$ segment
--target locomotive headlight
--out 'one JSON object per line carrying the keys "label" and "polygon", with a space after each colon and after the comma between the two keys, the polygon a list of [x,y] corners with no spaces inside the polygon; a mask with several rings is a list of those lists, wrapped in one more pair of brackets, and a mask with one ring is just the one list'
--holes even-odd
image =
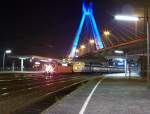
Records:
{"label": "locomotive headlight", "polygon": [[45,71],[49,73],[53,73],[54,71],[54,67],[51,65],[46,65]]}

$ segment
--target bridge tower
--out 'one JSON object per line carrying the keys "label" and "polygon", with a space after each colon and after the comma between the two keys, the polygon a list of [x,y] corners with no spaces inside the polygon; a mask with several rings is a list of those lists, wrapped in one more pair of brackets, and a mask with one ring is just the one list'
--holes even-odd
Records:
{"label": "bridge tower", "polygon": [[76,34],[75,37],[72,47],[69,57],[72,58],[76,57],[75,56],[75,53],[79,42],[80,36],[83,28],[84,22],[85,24],[86,19],[89,19],[90,25],[91,23],[92,32],[93,34],[96,47],[96,49],[100,49],[105,47],[104,46],[99,32],[98,29],[94,16],[93,11],[93,5],[92,3],[88,3],[84,2],[82,6],[82,12],[83,12],[80,24]]}

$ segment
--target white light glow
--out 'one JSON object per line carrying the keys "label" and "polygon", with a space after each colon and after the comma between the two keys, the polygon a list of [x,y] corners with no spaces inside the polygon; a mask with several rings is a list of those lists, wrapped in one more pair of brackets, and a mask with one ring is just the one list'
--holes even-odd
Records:
{"label": "white light glow", "polygon": [[51,60],[53,59],[48,59],[49,62],[53,61]]}
{"label": "white light glow", "polygon": [[125,60],[122,58],[116,58],[117,61],[123,62]]}
{"label": "white light glow", "polygon": [[52,65],[46,65],[45,71],[48,73],[53,73],[54,71],[54,69]]}
{"label": "white light glow", "polygon": [[63,66],[67,67],[69,65],[66,63],[62,63],[62,67]]}
{"label": "white light glow", "polygon": [[10,50],[6,50],[5,53],[8,54],[12,53],[12,51]]}
{"label": "white light glow", "polygon": [[85,45],[81,45],[80,47],[81,49],[85,49],[86,48]]}
{"label": "white light glow", "polygon": [[80,56],[77,55],[74,57],[78,58]]}
{"label": "white light glow", "polygon": [[76,53],[79,53],[79,49],[76,49]]}
{"label": "white light glow", "polygon": [[118,54],[123,54],[125,52],[118,50],[113,51]]}
{"label": "white light glow", "polygon": [[46,60],[45,61],[44,59],[39,61],[43,62],[48,62],[50,61]]}
{"label": "white light glow", "polygon": [[123,15],[116,15],[115,18],[116,20],[129,21],[139,21],[139,18],[135,16]]}
{"label": "white light glow", "polygon": [[40,65],[40,62],[35,62],[36,65]]}

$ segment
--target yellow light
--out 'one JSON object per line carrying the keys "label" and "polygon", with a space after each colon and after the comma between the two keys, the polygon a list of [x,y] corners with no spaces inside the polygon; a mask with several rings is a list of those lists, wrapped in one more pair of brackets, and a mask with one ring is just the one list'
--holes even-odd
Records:
{"label": "yellow light", "polygon": [[107,36],[111,35],[110,34],[110,32],[108,31],[104,31],[104,35]]}
{"label": "yellow light", "polygon": [[76,49],[76,53],[79,53],[79,49]]}
{"label": "yellow light", "polygon": [[82,46],[79,48],[84,49],[86,48],[85,45],[80,45]]}
{"label": "yellow light", "polygon": [[90,39],[89,42],[90,44],[94,44],[96,42],[92,39]]}

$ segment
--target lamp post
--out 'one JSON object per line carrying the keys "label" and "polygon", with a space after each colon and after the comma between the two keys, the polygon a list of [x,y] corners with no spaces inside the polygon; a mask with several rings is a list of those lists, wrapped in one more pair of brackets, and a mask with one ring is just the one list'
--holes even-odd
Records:
{"label": "lamp post", "polygon": [[90,39],[89,42],[92,46],[95,42],[93,39]]}
{"label": "lamp post", "polygon": [[19,57],[19,58],[21,61],[21,72],[25,71],[24,70],[24,60],[28,59],[26,58],[28,57]]}
{"label": "lamp post", "polygon": [[146,26],[147,30],[146,28],[147,32],[146,30],[147,36],[147,86],[150,87],[150,71],[149,73],[150,67],[150,57],[149,59],[150,53],[149,55],[150,50],[150,46],[148,45],[150,45],[149,34],[149,21],[148,17],[149,19],[148,14],[148,9],[147,7],[146,16],[147,14],[146,19]]}
{"label": "lamp post", "polygon": [[3,72],[5,68],[5,55],[8,54],[12,53],[12,51],[10,50],[5,50],[3,56]]}
{"label": "lamp post", "polygon": [[86,48],[84,44],[80,46],[82,53],[82,55],[86,54],[84,52],[85,48]]}
{"label": "lamp post", "polygon": [[123,54],[125,52],[121,50],[115,50],[114,53],[119,54]]}
{"label": "lamp post", "polygon": [[107,30],[103,32],[103,33],[105,37],[106,43],[109,44],[109,40],[110,32]]}
{"label": "lamp post", "polygon": [[104,31],[104,34],[107,38],[110,34],[110,32],[108,31]]}
{"label": "lamp post", "polygon": [[94,51],[93,50],[93,46],[95,42],[94,39],[90,39],[89,41],[90,47],[90,52]]}
{"label": "lamp post", "polygon": [[149,21],[148,17],[149,19],[148,14],[148,9],[147,7],[146,16],[146,17],[138,17],[134,16],[120,15],[116,15],[115,18],[116,20],[129,21],[135,21],[135,22],[139,21],[139,18],[144,18],[145,19],[146,18],[146,32],[147,36],[146,34],[147,38],[147,86],[150,87],[150,72],[149,74],[150,66],[150,57],[149,59],[150,53],[149,55],[150,51],[150,47],[149,44],[150,46],[149,33]]}

